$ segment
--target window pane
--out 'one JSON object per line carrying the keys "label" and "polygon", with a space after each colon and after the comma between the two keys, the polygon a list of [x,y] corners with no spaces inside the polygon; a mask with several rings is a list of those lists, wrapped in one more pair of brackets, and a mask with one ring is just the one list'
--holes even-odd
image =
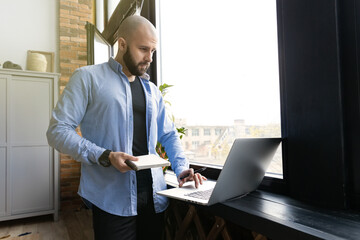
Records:
{"label": "window pane", "polygon": [[[280,122],[280,105],[277,37],[276,0],[224,0],[220,1],[210,0],[159,0],[160,38],[160,70],[161,82],[174,86],[170,88],[165,98],[171,103],[169,109],[174,117],[176,126],[187,128],[187,134],[181,140],[189,159],[193,161],[219,165],[223,164],[235,138],[244,137],[281,137]],[[268,171],[282,175],[282,159],[280,149]]]}

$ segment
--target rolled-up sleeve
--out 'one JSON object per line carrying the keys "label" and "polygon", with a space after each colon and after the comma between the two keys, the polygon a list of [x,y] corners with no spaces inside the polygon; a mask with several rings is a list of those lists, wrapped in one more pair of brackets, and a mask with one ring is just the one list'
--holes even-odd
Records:
{"label": "rolled-up sleeve", "polygon": [[89,90],[89,81],[81,70],[78,70],[74,72],[62,94],[55,108],[52,112],[52,116],[47,133],[48,144],[60,152],[68,154],[77,161],[89,164],[96,164],[98,159],[105,149],[95,144],[80,136],[76,131],[84,116],[88,104],[90,91]]}

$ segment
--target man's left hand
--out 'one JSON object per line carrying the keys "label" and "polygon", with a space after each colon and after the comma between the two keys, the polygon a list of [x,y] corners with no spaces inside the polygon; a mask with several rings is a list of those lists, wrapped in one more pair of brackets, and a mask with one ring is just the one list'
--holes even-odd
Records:
{"label": "man's left hand", "polygon": [[179,183],[179,187],[182,187],[185,182],[191,181],[195,181],[195,187],[198,188],[199,186],[199,184],[203,184],[203,181],[206,180],[207,180],[207,178],[203,176],[199,173],[194,173],[194,169],[191,168],[186,170],[181,173],[180,174],[178,179]]}

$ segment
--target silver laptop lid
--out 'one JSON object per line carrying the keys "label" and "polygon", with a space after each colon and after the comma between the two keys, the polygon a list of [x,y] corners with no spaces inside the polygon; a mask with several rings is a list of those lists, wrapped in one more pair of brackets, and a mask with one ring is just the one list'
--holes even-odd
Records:
{"label": "silver laptop lid", "polygon": [[235,140],[224,165],[208,203],[210,205],[243,195],[255,190],[261,182],[270,163],[281,141],[281,138],[241,138]]}

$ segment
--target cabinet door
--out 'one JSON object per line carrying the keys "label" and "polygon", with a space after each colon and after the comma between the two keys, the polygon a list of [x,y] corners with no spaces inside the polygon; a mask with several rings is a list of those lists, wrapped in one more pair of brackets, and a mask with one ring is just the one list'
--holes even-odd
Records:
{"label": "cabinet door", "polygon": [[46,132],[49,123],[52,103],[52,79],[36,77],[21,77],[17,76],[12,78],[10,90],[11,94],[10,99],[10,125],[11,147],[10,151],[11,161],[10,165],[11,193],[11,213],[16,214],[53,209],[53,163],[50,148],[47,143]]}
{"label": "cabinet door", "polygon": [[7,133],[6,129],[7,117],[6,107],[7,101],[7,79],[10,78],[5,75],[0,75],[0,216],[2,216],[6,215],[6,183],[7,185],[6,176],[6,166],[7,168],[6,162],[7,144]]}
{"label": "cabinet door", "polygon": [[2,147],[0,147],[0,216],[5,216],[6,214],[6,182],[7,184],[6,177],[6,148]]}
{"label": "cabinet door", "polygon": [[11,81],[10,94],[11,92],[10,108],[11,112],[10,116],[11,142],[12,145],[38,145],[47,146],[46,132],[49,124],[52,102],[52,84],[51,79],[47,78],[24,77],[14,76]]}
{"label": "cabinet door", "polygon": [[17,214],[45,210],[49,210],[53,208],[52,187],[53,182],[51,178],[52,174],[52,163],[49,161],[50,147],[13,147],[12,150],[11,175],[11,200],[11,214]]}
{"label": "cabinet door", "polygon": [[2,147],[6,146],[7,140],[7,134],[6,130],[7,124],[7,106],[7,79],[10,77],[5,75],[0,75],[0,147]]}

